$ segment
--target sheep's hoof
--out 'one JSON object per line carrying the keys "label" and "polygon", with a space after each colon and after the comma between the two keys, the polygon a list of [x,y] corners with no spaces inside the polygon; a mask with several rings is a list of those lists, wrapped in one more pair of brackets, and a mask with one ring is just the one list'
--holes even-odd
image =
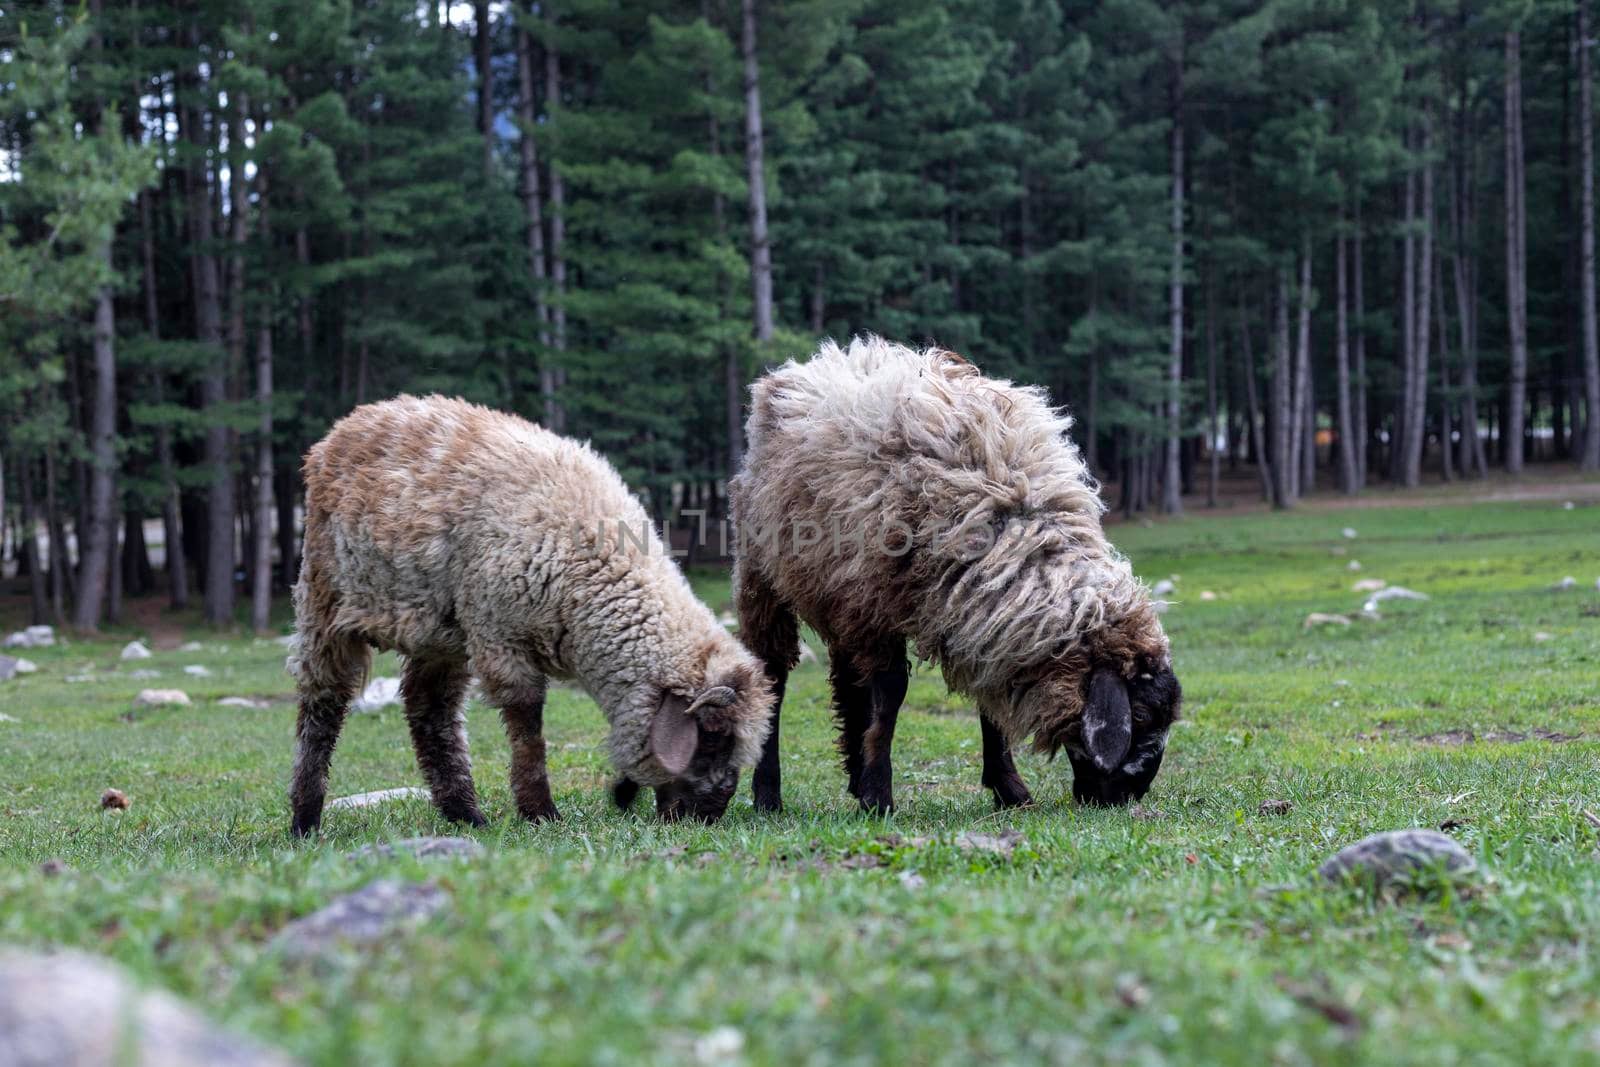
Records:
{"label": "sheep's hoof", "polygon": [[778,794],[767,795],[757,793],[754,798],[754,805],[756,810],[763,813],[776,814],[781,813],[783,807],[781,798]]}
{"label": "sheep's hoof", "polygon": [[882,817],[894,813],[895,805],[891,794],[879,797],[871,798],[864,796],[860,798],[860,808],[867,814]]}
{"label": "sheep's hoof", "polygon": [[461,808],[441,809],[441,813],[448,820],[465,824],[477,828],[488,826],[488,820],[476,807],[472,808]]}
{"label": "sheep's hoof", "polygon": [[556,807],[552,803],[539,808],[526,810],[519,810],[520,817],[533,824],[562,821],[562,817]]}
{"label": "sheep's hoof", "polygon": [[1031,806],[1034,802],[1029,789],[1019,780],[1014,778],[997,786],[992,786],[995,808],[1006,809]]}
{"label": "sheep's hoof", "polygon": [[292,821],[291,828],[291,835],[297,839],[304,840],[314,835],[320,829],[320,820],[311,822],[303,822],[298,819]]}

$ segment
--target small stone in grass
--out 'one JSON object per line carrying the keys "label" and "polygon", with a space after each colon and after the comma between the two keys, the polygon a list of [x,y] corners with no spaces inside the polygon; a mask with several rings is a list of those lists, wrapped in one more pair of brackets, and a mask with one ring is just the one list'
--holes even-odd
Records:
{"label": "small stone in grass", "polygon": [[1542,631],[1536,631],[1532,636],[1533,641],[1537,643],[1542,643],[1552,640],[1554,635],[1548,632]]}
{"label": "small stone in grass", "polygon": [[165,1067],[290,1067],[294,1060],[216,1027],[186,1003],[162,991],[140,989],[125,971],[107,962],[76,952],[42,952],[0,951],[0,1063],[22,1067],[47,1064],[68,1067],[99,1067],[114,1064],[161,1065]]}
{"label": "small stone in grass", "polygon": [[146,689],[140,691],[135,698],[133,707],[140,708],[166,706],[189,706],[191,702],[187,694],[180,690]]}
{"label": "small stone in grass", "polygon": [[127,796],[119,790],[112,788],[108,788],[102,794],[100,800],[101,809],[112,810],[127,810],[130,806],[131,802]]}
{"label": "small stone in grass", "polygon": [[16,719],[16,718],[4,713],[0,713],[0,723],[17,723],[21,720]]}
{"label": "small stone in grass", "polygon": [[179,651],[187,653],[199,652],[203,650],[203,646],[201,642],[197,641],[189,641],[179,647]]}
{"label": "small stone in grass", "polygon": [[393,677],[376,677],[371,680],[352,704],[351,711],[355,713],[368,713],[380,711],[384,708],[402,703],[400,679]]}
{"label": "small stone in grass", "polygon": [[1574,576],[1565,576],[1553,585],[1551,588],[1557,591],[1568,591],[1576,588],[1578,583]]}
{"label": "small stone in grass", "polygon": [[980,851],[992,853],[1006,857],[1010,857],[1017,847],[1025,843],[1025,836],[1019,831],[1009,828],[998,834],[990,834],[972,831],[966,831],[956,836],[954,844],[963,851]]}
{"label": "small stone in grass", "polygon": [[120,656],[121,660],[139,660],[151,658],[153,654],[142,642],[136,640],[128,643],[122,650]]}
{"label": "small stone in grass", "polygon": [[1351,587],[1353,592],[1375,592],[1384,589],[1387,584],[1385,580],[1378,578],[1367,578],[1356,581]]}
{"label": "small stone in grass", "polygon": [[270,702],[263,699],[244,697],[225,697],[218,701],[219,706],[245,708],[255,710],[261,710],[271,707]]}
{"label": "small stone in grass", "polygon": [[1265,800],[1259,805],[1258,812],[1263,815],[1283,815],[1289,813],[1293,806],[1290,800],[1279,798]]}
{"label": "small stone in grass", "polygon": [[1359,560],[1352,559],[1347,563],[1346,568],[1348,572],[1359,572],[1362,570],[1362,566]]}
{"label": "small stone in grass", "polygon": [[42,862],[39,867],[39,872],[46,877],[55,877],[70,873],[72,869],[65,861],[57,857],[53,857]]}
{"label": "small stone in grass", "polygon": [[369,807],[392,800],[403,799],[429,799],[430,795],[427,790],[417,787],[401,787],[368,792],[337,798],[328,802],[326,807],[330,810],[343,810]]}
{"label": "small stone in grass", "polygon": [[911,891],[918,891],[926,886],[926,879],[914,870],[902,870],[898,876],[898,880],[903,887]]}
{"label": "small stone in grass", "polygon": [[365,945],[379,941],[401,930],[424,921],[448,907],[449,896],[433,882],[413,883],[381,878],[356,891],[337,898],[317,911],[293,921],[275,935],[270,944],[290,959],[305,960],[320,956],[340,945]]}
{"label": "small stone in grass", "polygon": [[1343,615],[1318,612],[1311,612],[1306,618],[1303,624],[1303,628],[1310,629],[1317,626],[1332,625],[1347,626],[1351,625],[1351,620]]}
{"label": "small stone in grass", "polygon": [[212,673],[209,668],[202,665],[187,665],[182,669],[186,675],[203,678],[210,677]]}
{"label": "small stone in grass", "polygon": [[1200,601],[1213,601],[1217,600],[1217,595],[1214,591],[1208,590],[1203,590],[1200,594]]}
{"label": "small stone in grass", "polygon": [[473,859],[484,855],[485,851],[483,844],[469,838],[447,836],[443,837],[428,836],[368,844],[347,854],[347,858],[354,860],[373,858],[390,858],[398,854],[405,854],[420,859]]}
{"label": "small stone in grass", "polygon": [[1438,870],[1450,875],[1466,875],[1476,870],[1476,863],[1458,842],[1438,831],[1422,829],[1408,829],[1375,833],[1341,850],[1318,867],[1317,874],[1327,882],[1361,881],[1376,889],[1403,885],[1408,881],[1431,870]]}
{"label": "small stone in grass", "polygon": [[720,1026],[695,1039],[693,1047],[694,1060],[702,1064],[719,1064],[733,1062],[738,1060],[744,1048],[745,1038],[742,1032],[730,1026]]}

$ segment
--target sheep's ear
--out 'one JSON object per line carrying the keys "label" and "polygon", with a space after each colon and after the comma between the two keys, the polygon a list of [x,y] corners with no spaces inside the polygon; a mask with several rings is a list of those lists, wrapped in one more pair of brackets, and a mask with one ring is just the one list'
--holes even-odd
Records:
{"label": "sheep's ear", "polygon": [[1101,771],[1109,772],[1119,766],[1127,753],[1132,739],[1131,708],[1126,683],[1114,670],[1102,668],[1093,672],[1090,680],[1088,698],[1084,709],[1082,738],[1087,753]]}
{"label": "sheep's ear", "polygon": [[699,740],[699,726],[687,702],[673,694],[668,694],[658,709],[651,726],[650,739],[651,753],[670,775],[677,777],[687,769],[693,758]]}
{"label": "sheep's ear", "polygon": [[692,715],[705,707],[725,708],[731,706],[735,701],[737,697],[735,690],[731,686],[722,685],[712,687],[700,694],[688,707],[686,713]]}

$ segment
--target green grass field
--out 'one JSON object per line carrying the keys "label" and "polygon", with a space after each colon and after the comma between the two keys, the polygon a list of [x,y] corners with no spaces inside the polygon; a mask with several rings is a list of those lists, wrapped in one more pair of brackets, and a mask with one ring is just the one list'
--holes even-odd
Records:
{"label": "green grass field", "polygon": [[[1039,805],[996,815],[979,784],[979,732],[970,708],[925,667],[916,674],[896,742],[898,814],[881,821],[856,812],[834,758],[824,665],[802,666],[785,709],[785,814],[757,817],[745,781],[729,816],[713,827],[661,824],[608,807],[600,714],[578,691],[555,691],[546,720],[561,824],[531,827],[511,815],[505,741],[494,710],[473,705],[471,723],[488,857],[468,863],[346,859],[363,842],[454,831],[420,801],[328,814],[319,842],[291,843],[285,794],[294,710],[278,644],[189,633],[205,650],[119,663],[126,632],[29,653],[40,672],[1,684],[0,805],[0,944],[68,945],[111,957],[232,1026],[317,1064],[643,1063],[706,1060],[705,1033],[730,1026],[744,1037],[736,1058],[751,1063],[1600,1063],[1600,545],[1600,506],[1543,503],[1328,511],[1117,526],[1111,532],[1147,580],[1178,574],[1178,602],[1166,616],[1187,706],[1152,794],[1135,811],[1075,808],[1066,762],[1020,761]],[[1477,890],[1388,902],[1303,881],[1329,852],[1374,830],[1446,824],[1488,872]],[[454,900],[450,911],[384,945],[311,967],[286,965],[266,945],[278,927],[379,875],[438,880]],[[419,783],[400,712],[352,717],[336,755],[331,795]],[[1376,576],[1430,594],[1428,602],[1386,602],[1381,621],[1305,630],[1307,613],[1358,610],[1352,581]],[[185,687],[196,706],[130,713],[132,695],[144,685]],[[961,847],[956,834],[1011,828],[1025,837],[1009,856]],[[272,697],[266,711],[218,707],[226,695]],[[696,579],[714,608],[728,601],[726,578]],[[101,812],[104,787],[126,791],[130,811]],[[72,871],[49,877],[38,865],[55,857]],[[1289,800],[1288,814],[1261,814],[1267,799]],[[133,667],[161,670],[158,681],[130,680]],[[189,663],[208,665],[213,678],[185,677]]]}

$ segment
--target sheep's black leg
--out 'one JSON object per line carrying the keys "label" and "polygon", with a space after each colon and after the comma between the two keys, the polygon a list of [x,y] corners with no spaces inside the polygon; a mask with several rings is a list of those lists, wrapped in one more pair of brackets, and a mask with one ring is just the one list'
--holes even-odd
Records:
{"label": "sheep's black leg", "polygon": [[417,761],[437,808],[446,818],[480,827],[487,823],[479,808],[472,776],[462,701],[468,678],[465,662],[437,659],[412,659],[407,662],[402,675],[402,695]]}
{"label": "sheep's black leg", "polygon": [[893,810],[891,749],[897,717],[907,690],[909,673],[902,648],[889,659],[889,665],[875,670],[868,680],[871,715],[871,722],[861,740],[860,803],[865,810],[878,814],[885,814]]}
{"label": "sheep's black leg", "polygon": [[291,831],[297,837],[306,837],[319,828],[325,799],[331,758],[349,707],[366,668],[369,653],[362,642],[345,637],[328,637],[302,631],[300,648],[295,658],[299,708],[296,726],[296,747],[290,794],[292,814]]}
{"label": "sheep's black leg", "polygon": [[779,812],[782,808],[779,727],[788,671],[787,666],[776,666],[769,662],[765,667],[773,685],[774,701],[769,732],[764,742],[760,758],[753,772],[752,783],[754,805],[758,811]]}
{"label": "sheep's black leg", "polygon": [[1010,748],[1003,735],[987,716],[980,714],[983,745],[983,759],[982,784],[993,791],[996,806],[1004,809],[1032,804],[1031,794],[1015,766]]}
{"label": "sheep's black leg", "polygon": [[779,728],[781,708],[788,675],[798,661],[799,649],[798,622],[794,614],[759,576],[738,565],[735,574],[736,600],[740,623],[739,637],[742,643],[763,660],[766,672],[772,682],[775,696],[770,729],[752,777],[753,800],[757,811],[778,812],[782,808]]}
{"label": "sheep's black leg", "polygon": [[501,703],[501,712],[511,749],[510,782],[519,815],[526,820],[536,823],[560,820],[560,815],[553,801],[547,770],[546,745],[542,735],[542,725],[547,683],[542,676],[536,684],[527,685],[505,696]]}
{"label": "sheep's black leg", "polygon": [[863,739],[872,721],[871,695],[869,688],[858,680],[857,672],[848,655],[836,647],[830,647],[830,681],[834,697],[835,718],[839,731],[838,746],[848,780],[848,788],[851,796],[861,799],[862,751]]}

